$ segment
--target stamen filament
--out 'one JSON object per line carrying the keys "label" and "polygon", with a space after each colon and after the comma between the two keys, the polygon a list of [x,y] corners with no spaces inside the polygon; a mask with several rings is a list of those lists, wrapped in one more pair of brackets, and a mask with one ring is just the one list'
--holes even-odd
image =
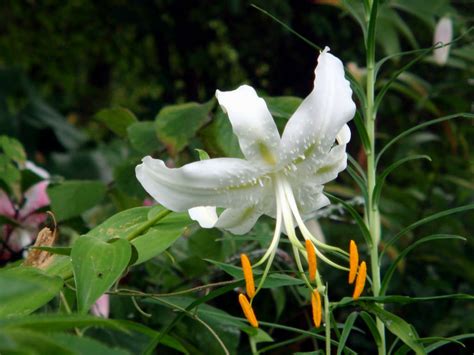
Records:
{"label": "stamen filament", "polygon": [[264,271],[257,288],[255,295],[259,292],[263,285],[267,276],[273,261],[277,249],[281,234],[282,222],[282,212],[281,205],[277,200],[276,223],[273,239],[267,251],[264,255],[255,265],[256,267],[260,265],[268,259],[267,263],[265,267]]}
{"label": "stamen filament", "polygon": [[[322,244],[330,249],[334,248],[326,245],[317,240],[309,231],[306,227],[298,211],[291,188],[288,184],[282,183],[282,187],[284,191],[285,199],[287,203],[286,207],[290,206],[290,217],[292,222],[294,216],[301,231],[305,240],[309,239],[317,245]],[[315,249],[316,253],[323,261],[332,266],[338,269],[345,271],[349,271],[349,269],[334,262],[328,258],[316,248]],[[344,252],[345,256],[348,253]]]}
{"label": "stamen filament", "polygon": [[245,316],[251,325],[253,327],[258,328],[259,325],[254,312],[247,298],[243,293],[239,294],[239,302]]}
{"label": "stamen filament", "polygon": [[356,281],[353,295],[353,299],[356,300],[359,298],[364,289],[367,273],[365,260],[360,265]]}
{"label": "stamen filament", "polygon": [[314,281],[316,277],[317,265],[317,261],[316,256],[315,249],[312,243],[308,238],[305,242],[306,249],[308,262],[309,275],[309,279],[312,283]]}
{"label": "stamen filament", "polygon": [[359,260],[358,249],[356,243],[352,240],[351,239],[349,248],[350,252],[350,268],[348,280],[349,284],[352,284],[354,281],[357,273],[357,269],[359,264]]}
{"label": "stamen filament", "polygon": [[282,213],[280,203],[279,204],[277,200],[276,222],[275,230],[274,233],[271,244],[270,245],[266,252],[263,256],[255,265],[255,267],[257,267],[261,265],[273,254],[276,249],[278,245],[281,233],[282,223]]}
{"label": "stamen filament", "polygon": [[332,246],[322,242],[315,238],[307,228],[299,213],[293,194],[291,187],[288,182],[284,181],[284,187],[285,191],[290,208],[305,239],[311,239],[316,246],[321,248],[327,250],[333,251],[345,256],[349,256],[347,252],[337,247]]}
{"label": "stamen filament", "polygon": [[255,287],[252,269],[251,263],[250,263],[249,259],[246,254],[241,254],[241,262],[245,281],[247,294],[251,300],[255,295]]}
{"label": "stamen filament", "polygon": [[299,252],[305,249],[296,236],[293,221],[293,216],[289,208],[287,199],[286,199],[284,187],[278,178],[276,181],[276,187],[277,205],[280,204],[282,209],[283,220],[288,238],[291,242],[296,264],[299,271],[304,281],[311,290],[312,288],[311,284],[307,278],[303,269]]}
{"label": "stamen filament", "polygon": [[316,328],[319,328],[321,324],[322,316],[322,307],[321,298],[319,293],[317,289],[313,290],[312,289],[311,295],[312,313],[313,317],[313,321]]}

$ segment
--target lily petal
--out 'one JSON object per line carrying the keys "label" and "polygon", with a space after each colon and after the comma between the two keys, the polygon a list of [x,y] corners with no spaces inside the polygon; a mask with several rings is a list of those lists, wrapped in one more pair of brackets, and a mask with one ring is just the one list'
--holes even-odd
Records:
{"label": "lily petal", "polygon": [[224,229],[229,231],[234,234],[241,235],[245,234],[250,231],[255,224],[258,219],[263,213],[255,206],[247,206],[249,207],[237,208],[228,208],[220,215],[215,227]]}
{"label": "lily petal", "polygon": [[323,193],[323,186],[319,185],[309,182],[305,183],[301,183],[297,185],[293,185],[293,193],[303,220],[309,219],[315,216],[316,211],[330,204],[329,200]]}
{"label": "lily petal", "polygon": [[188,210],[189,215],[192,220],[197,221],[202,228],[213,228],[217,222],[218,218],[216,211],[216,207],[212,206],[198,206],[200,207],[195,207]]}
{"label": "lily petal", "polygon": [[264,100],[258,96],[254,89],[247,85],[243,85],[235,90],[226,92],[216,91],[216,96],[223,110],[227,113],[233,128],[234,132],[238,138],[241,149],[245,157],[250,161],[262,162],[268,165],[275,165],[278,157],[278,152],[280,141],[280,137],[275,123],[270,113]]}
{"label": "lily petal", "polygon": [[330,48],[326,48],[318,58],[318,64],[315,71],[314,89],[305,99],[287,123],[282,138],[280,148],[280,164],[288,165],[299,159],[305,159],[309,153],[315,152],[319,155],[328,151],[333,144],[336,137],[346,123],[353,118],[356,108],[352,98],[352,91],[348,82],[344,76],[344,69],[342,63],[339,59],[328,52]]}
{"label": "lily petal", "polygon": [[185,211],[194,207],[205,206],[230,207],[236,206],[246,206],[258,204],[262,199],[267,188],[271,188],[269,180],[264,177],[268,171],[262,167],[242,159],[228,158],[221,158],[198,161],[186,165],[180,168],[173,169],[166,167],[163,161],[148,156],[143,159],[141,164],[136,167],[136,176],[146,191],[155,199],[165,207],[174,211]]}
{"label": "lily petal", "polygon": [[335,179],[341,171],[343,171],[347,166],[346,144],[333,146],[329,152],[325,153],[312,152],[307,159],[298,161],[294,163],[294,170],[288,170],[287,175],[288,179],[292,182],[292,186],[308,183],[315,185],[322,185]]}

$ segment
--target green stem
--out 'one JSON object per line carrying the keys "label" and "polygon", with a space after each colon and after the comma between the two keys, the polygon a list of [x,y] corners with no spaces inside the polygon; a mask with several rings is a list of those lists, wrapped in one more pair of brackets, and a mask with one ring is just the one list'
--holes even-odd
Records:
{"label": "green stem", "polygon": [[[380,215],[377,203],[374,199],[374,191],[376,183],[376,168],[375,161],[376,157],[375,146],[375,122],[376,118],[375,99],[375,28],[377,12],[377,1],[369,0],[370,14],[367,35],[367,79],[366,94],[367,98],[365,114],[365,124],[370,144],[369,151],[366,152],[367,156],[367,183],[368,197],[366,215],[366,220],[371,237],[370,253],[373,295],[376,297],[380,295],[381,283],[378,249],[381,236]],[[377,317],[377,328],[380,334],[381,341],[378,347],[378,355],[385,355],[386,351],[385,338],[385,328],[383,322]]]}
{"label": "green stem", "polygon": [[326,354],[331,354],[331,331],[330,320],[331,320],[329,308],[328,285],[327,287],[327,284],[325,289],[324,296],[324,307],[325,327],[325,332]]}
{"label": "green stem", "polygon": [[144,222],[141,226],[134,230],[128,235],[127,235],[125,239],[129,241],[131,241],[142,234],[148,229],[156,223],[165,217],[173,211],[168,210],[164,210],[160,212],[156,215],[156,216],[145,223]]}

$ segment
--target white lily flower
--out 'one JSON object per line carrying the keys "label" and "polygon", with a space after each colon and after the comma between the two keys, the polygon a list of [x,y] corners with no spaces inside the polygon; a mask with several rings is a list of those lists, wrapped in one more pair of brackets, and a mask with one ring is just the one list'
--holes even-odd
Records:
{"label": "white lily flower", "polygon": [[[252,228],[260,216],[267,215],[276,218],[276,228],[270,247],[256,265],[260,265],[268,260],[259,288],[264,280],[276,251],[283,227],[292,245],[299,270],[303,273],[299,253],[306,257],[305,248],[296,236],[294,221],[298,225],[305,239],[324,249],[336,249],[326,245],[313,236],[305,226],[304,220],[314,215],[317,210],[330,203],[323,193],[323,185],[337,177],[338,173],[346,168],[347,160],[346,147],[351,135],[347,122],[353,118],[356,109],[349,83],[345,78],[343,64],[326,48],[320,53],[315,71],[314,88],[301,104],[289,120],[281,137],[264,100],[260,98],[252,87],[244,85],[233,91],[216,91],[216,96],[221,107],[227,113],[246,159],[220,158],[197,161],[175,169],[167,168],[164,162],[147,156],[136,168],[136,176],[147,192],[165,207],[174,211],[186,211],[205,228],[215,227],[227,230],[235,234],[245,234]],[[321,259],[338,268],[348,270],[328,259],[317,247],[316,252]],[[224,211],[218,217],[215,207],[224,207]]]}

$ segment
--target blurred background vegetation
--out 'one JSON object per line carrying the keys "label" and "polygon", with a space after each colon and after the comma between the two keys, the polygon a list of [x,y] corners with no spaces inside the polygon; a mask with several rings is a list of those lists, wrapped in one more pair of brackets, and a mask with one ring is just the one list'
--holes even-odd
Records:
{"label": "blurred background vegetation", "polygon": [[[143,155],[152,154],[178,166],[198,158],[195,148],[205,149],[212,157],[240,153],[225,118],[212,100],[215,89],[230,90],[243,83],[250,83],[264,96],[305,97],[311,89],[318,51],[243,0],[231,0],[218,2],[157,0],[130,1],[120,0],[23,1],[5,0],[0,5],[0,133],[15,137],[22,142],[30,159],[50,172],[54,183],[61,183],[65,179],[102,181],[108,188],[99,205],[61,220],[64,232],[69,238],[84,232],[117,211],[142,204],[147,195],[135,181],[134,167]],[[385,237],[393,236],[403,227],[436,212],[473,202],[473,162],[471,154],[474,127],[468,120],[458,119],[441,123],[409,137],[387,152],[381,162],[381,168],[409,154],[429,154],[433,162],[417,161],[401,167],[388,179],[381,204]],[[429,54],[400,77],[380,107],[378,121],[378,147],[410,126],[441,116],[473,110],[474,50],[472,34],[468,34],[453,45],[447,65],[438,67]],[[437,233],[458,234],[469,237],[467,243],[446,241],[428,244],[413,251],[398,270],[389,293],[418,296],[454,293],[473,293],[474,276],[472,231],[474,227],[474,216],[467,212],[439,220],[411,231],[388,255],[387,262],[394,259],[402,249],[423,236]],[[259,242],[247,243],[222,232],[193,229],[165,254],[132,271],[123,282],[148,292],[167,292],[230,278],[202,259],[207,258],[236,264],[239,252],[262,246],[271,234],[271,221],[263,219],[252,233]],[[300,0],[290,1],[252,1],[319,46],[328,45],[356,78],[363,82],[365,54],[363,36],[350,10],[358,11],[359,1]],[[452,17],[455,37],[465,33],[472,23],[472,1],[387,0],[382,2],[378,32],[378,59],[398,52],[432,46],[434,25],[443,16]],[[461,300],[388,307],[414,324],[421,336],[447,336],[474,331],[474,306]],[[256,300],[259,318],[307,329],[307,309],[300,305],[304,300],[296,291],[277,289]],[[349,238],[360,238],[348,215],[328,213],[329,217],[320,219],[326,239],[346,249]],[[112,297],[112,317],[135,319],[156,327],[167,323],[172,314],[153,304],[142,305],[152,313],[161,312],[160,316],[148,319],[135,310],[129,299]],[[185,114],[179,122],[169,121],[162,108],[191,101],[208,104],[205,114],[189,123]],[[201,352],[213,340],[202,326],[183,323],[173,332]],[[114,133],[98,112],[105,108],[120,108],[122,114],[136,116],[142,124]],[[361,191],[345,172],[329,189],[347,199],[357,197]],[[218,319],[211,319],[234,350],[245,354],[249,346],[239,332],[228,332]],[[379,72],[379,86],[416,55],[390,59]],[[339,273],[326,270],[332,298],[338,299],[350,293]],[[284,124],[297,100],[274,101],[273,114],[282,108],[277,118]],[[213,305],[232,314],[240,315],[235,297],[224,296]],[[360,141],[355,133],[348,150],[364,166]],[[362,336],[354,336],[349,343],[355,342],[362,353],[371,351],[371,343]],[[311,342],[302,338],[291,350],[304,351]],[[287,339],[289,334],[276,330],[269,332],[277,340]],[[348,314],[346,310],[336,315],[342,323]],[[283,266],[287,261],[282,256],[278,262]]]}

